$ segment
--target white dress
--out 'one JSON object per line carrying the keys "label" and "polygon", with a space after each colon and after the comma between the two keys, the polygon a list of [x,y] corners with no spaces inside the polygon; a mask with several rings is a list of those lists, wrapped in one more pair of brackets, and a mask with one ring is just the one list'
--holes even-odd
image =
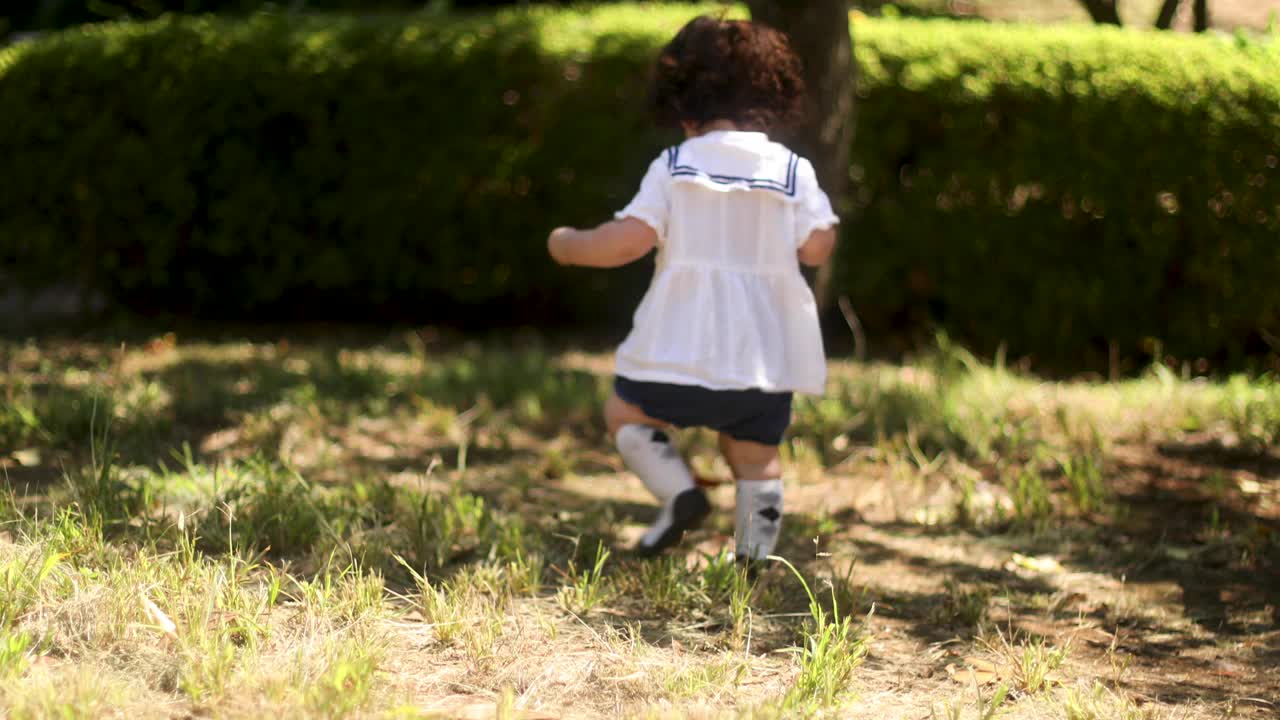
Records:
{"label": "white dress", "polygon": [[616,373],[631,380],[703,386],[714,390],[755,388],[771,392],[822,393],[825,384],[826,364],[814,297],[800,271],[797,250],[815,229],[833,227],[838,221],[810,163],[761,133],[717,130],[666,150],[652,163],[634,200],[615,216],[637,218],[655,229],[659,242],[654,280],[634,316],[633,329],[616,354]]}

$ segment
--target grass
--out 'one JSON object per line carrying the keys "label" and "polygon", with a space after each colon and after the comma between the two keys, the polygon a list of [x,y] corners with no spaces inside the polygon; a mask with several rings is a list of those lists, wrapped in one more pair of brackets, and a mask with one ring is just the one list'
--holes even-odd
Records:
{"label": "grass", "polygon": [[994,637],[987,636],[979,638],[979,644],[996,657],[1004,670],[1001,676],[1007,676],[1005,687],[1018,695],[1032,695],[1046,691],[1057,681],[1054,674],[1066,660],[1070,651],[1070,641],[1059,647],[1049,647],[1043,638],[1032,639],[1009,637],[997,628]]}
{"label": "grass", "polygon": [[81,667],[54,674],[42,671],[33,672],[22,685],[9,689],[5,694],[8,716],[17,720],[43,720],[47,718],[77,718],[105,716],[124,701],[129,690],[125,681],[110,676],[105,677],[93,668]]}
{"label": "grass", "polygon": [[577,560],[569,559],[568,569],[565,574],[566,584],[562,586],[557,597],[561,605],[569,612],[581,615],[589,612],[609,598],[612,593],[609,583],[603,572],[611,553],[602,543],[597,543],[593,559],[589,566],[579,567]]}
{"label": "grass", "polygon": [[[626,551],[653,511],[652,502],[623,471],[600,427],[600,404],[608,390],[607,357],[557,350],[531,337],[515,343],[430,344],[415,334],[369,341],[187,342],[168,335],[136,346],[56,340],[0,344],[0,478],[0,707],[8,717],[156,716],[415,717],[419,716],[824,717],[870,716],[1005,717],[1217,717],[1275,689],[1265,648],[1277,637],[1267,613],[1280,593],[1267,579],[1280,554],[1276,443],[1280,435],[1280,394],[1273,378],[1195,379],[1159,367],[1123,382],[1049,381],[988,364],[946,342],[906,365],[835,362],[828,395],[798,400],[787,455],[789,491],[780,568],[750,575],[725,556],[732,520],[719,513],[678,552],[647,563]],[[1199,674],[1200,699],[1170,699],[1163,676],[1199,672],[1190,660],[1139,661],[1144,634],[1194,657],[1208,647],[1229,661],[1232,675]],[[682,436],[702,475],[728,480],[708,433]],[[973,657],[995,668],[996,682],[974,687],[941,671]],[[711,490],[716,505],[732,504],[728,486]]]}
{"label": "grass", "polygon": [[1275,378],[1267,377],[1260,381],[1254,381],[1244,377],[1233,377],[1227,385],[1224,411],[1238,440],[1250,449],[1259,450],[1280,444],[1280,383]]}
{"label": "grass", "polygon": [[954,579],[947,579],[943,584],[944,594],[941,601],[933,609],[931,619],[940,624],[950,624],[964,628],[978,629],[987,618],[992,593],[989,589],[981,587],[971,588],[965,587]]}
{"label": "grass", "polygon": [[1100,683],[1096,683],[1087,689],[1073,689],[1068,692],[1063,701],[1065,720],[1145,720],[1153,714],[1143,710],[1133,701],[1117,694]]}
{"label": "grass", "polygon": [[775,561],[783,563],[799,581],[809,601],[809,622],[802,631],[798,654],[800,665],[798,677],[782,701],[782,709],[788,713],[811,716],[843,706],[842,699],[850,693],[854,673],[868,652],[867,639],[848,614],[841,615],[834,588],[831,593],[832,604],[830,611],[822,605],[800,572],[786,558],[770,557]]}

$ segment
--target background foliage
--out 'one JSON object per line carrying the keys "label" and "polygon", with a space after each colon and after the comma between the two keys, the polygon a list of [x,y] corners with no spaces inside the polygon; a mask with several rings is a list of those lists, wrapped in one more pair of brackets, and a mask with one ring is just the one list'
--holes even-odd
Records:
{"label": "background foliage", "polygon": [[1229,361],[1268,350],[1264,329],[1280,335],[1280,297],[1269,279],[1280,266],[1280,173],[1280,56],[1272,44],[1082,27],[1041,27],[905,21],[859,23],[858,58],[863,74],[855,173],[860,190],[843,285],[873,319],[938,320],[975,346],[991,349],[1006,339],[1012,348],[1058,358],[1089,356],[1098,367],[1112,339],[1131,354],[1159,339],[1175,354]]}
{"label": "background foliage", "polygon": [[[244,13],[262,10],[286,10],[407,11],[428,8],[439,9],[483,7],[529,4],[529,0],[232,0],[8,0],[0,11],[0,34],[6,31],[39,31],[63,28],[83,23],[126,18],[149,19],[167,13]],[[558,0],[534,0],[543,3],[556,4]]]}
{"label": "background foliage", "polygon": [[[25,110],[0,114],[0,257],[33,283],[78,276],[134,308],[236,318],[329,316],[392,318],[491,326],[513,323],[624,322],[644,284],[645,268],[594,274],[559,270],[546,261],[542,239],[553,224],[598,222],[627,201],[648,161],[673,138],[652,130],[640,109],[653,50],[693,11],[686,5],[508,11],[485,15],[255,16],[247,20],[180,18],[73,30],[0,53],[0,106]],[[1268,351],[1267,333],[1280,334],[1280,296],[1271,289],[1280,260],[1280,194],[1275,187],[1280,141],[1280,53],[1265,43],[1067,27],[1029,28],[938,21],[860,20],[854,30],[863,74],[853,177],[858,192],[847,212],[840,282],[875,338],[940,325],[984,352],[999,346],[1049,362],[1099,367],[1112,340],[1127,354],[1149,352],[1157,338],[1170,353],[1234,364]]]}
{"label": "background foliage", "polygon": [[0,147],[8,159],[0,234],[5,260],[19,262],[30,278],[79,275],[133,306],[228,317],[352,312],[448,318],[467,324],[554,319],[571,308],[600,307],[595,297],[613,278],[557,271],[546,259],[542,240],[550,223],[595,221],[627,201],[647,164],[665,143],[635,109],[651,50],[688,12],[625,9],[574,13],[531,12],[458,19],[433,16],[289,19],[260,14],[249,21],[171,18],[144,25],[94,26],[9,52],[0,81],[0,104],[41,109],[0,118]]}

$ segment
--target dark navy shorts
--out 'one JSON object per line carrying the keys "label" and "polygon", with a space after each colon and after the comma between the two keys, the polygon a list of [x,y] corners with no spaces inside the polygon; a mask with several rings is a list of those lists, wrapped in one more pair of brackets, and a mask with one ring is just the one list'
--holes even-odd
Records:
{"label": "dark navy shorts", "polygon": [[724,433],[735,439],[773,446],[780,445],[791,420],[792,392],[774,393],[757,390],[712,390],[705,387],[638,381],[619,376],[615,378],[614,389],[619,398],[639,408],[649,417],[680,428],[705,427]]}

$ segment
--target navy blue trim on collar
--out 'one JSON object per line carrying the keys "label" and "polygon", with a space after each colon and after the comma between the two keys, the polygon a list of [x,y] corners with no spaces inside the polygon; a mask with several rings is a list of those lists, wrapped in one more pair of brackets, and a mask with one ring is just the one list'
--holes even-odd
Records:
{"label": "navy blue trim on collar", "polygon": [[794,197],[796,193],[796,175],[800,157],[794,153],[790,154],[787,173],[785,182],[766,178],[749,178],[708,173],[691,166],[679,164],[679,146],[668,148],[668,167],[672,176],[691,176],[704,177],[719,184],[737,184],[744,183],[754,189],[765,189],[779,192],[789,197]]}

